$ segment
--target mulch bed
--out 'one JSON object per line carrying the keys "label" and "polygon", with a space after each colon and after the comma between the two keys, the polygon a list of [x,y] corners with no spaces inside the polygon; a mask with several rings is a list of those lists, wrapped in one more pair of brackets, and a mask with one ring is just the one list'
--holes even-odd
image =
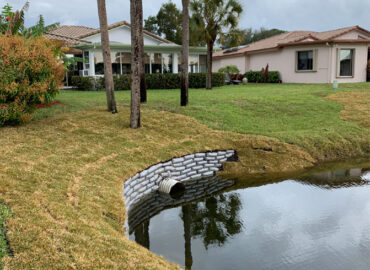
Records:
{"label": "mulch bed", "polygon": [[39,109],[44,108],[49,108],[53,106],[63,104],[59,101],[53,101],[53,102],[46,104],[40,104],[36,107]]}

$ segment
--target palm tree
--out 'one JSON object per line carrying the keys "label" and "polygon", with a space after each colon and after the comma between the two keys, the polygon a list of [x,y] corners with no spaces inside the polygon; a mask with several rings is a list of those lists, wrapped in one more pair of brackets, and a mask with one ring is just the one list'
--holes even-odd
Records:
{"label": "palm tree", "polygon": [[189,47],[189,4],[190,0],[182,0],[183,11],[181,12],[183,13],[182,20],[182,29],[183,27],[182,35],[182,53],[181,74],[181,106],[186,106],[188,103],[188,69]]}
{"label": "palm tree", "polygon": [[193,13],[193,17],[198,27],[199,31],[202,31],[207,45],[207,84],[206,89],[212,89],[212,59],[214,44],[223,31],[229,32],[238,26],[239,16],[243,10],[242,5],[236,0],[192,0],[190,5]]}
{"label": "palm tree", "polygon": [[140,127],[140,100],[141,80],[142,60],[143,54],[140,48],[143,43],[143,32],[140,26],[143,22],[142,7],[142,0],[130,0],[130,6],[131,28],[131,74],[132,78],[131,89],[131,107],[130,126],[135,129]]}
{"label": "palm tree", "polygon": [[[147,101],[147,90],[145,72],[145,58],[144,43],[144,39],[140,39],[141,61],[142,64],[141,68],[140,79],[140,102],[142,103],[146,103]],[[139,17],[140,22],[139,25],[140,29],[140,33],[144,32],[143,31],[143,12],[142,1],[141,1],[137,3],[139,11],[140,19]]]}
{"label": "palm tree", "polygon": [[102,50],[104,65],[105,83],[107,102],[108,111],[113,113],[117,113],[116,100],[115,102],[114,85],[112,67],[111,58],[111,54],[110,47],[108,29],[107,16],[105,0],[97,0],[100,26],[101,36]]}

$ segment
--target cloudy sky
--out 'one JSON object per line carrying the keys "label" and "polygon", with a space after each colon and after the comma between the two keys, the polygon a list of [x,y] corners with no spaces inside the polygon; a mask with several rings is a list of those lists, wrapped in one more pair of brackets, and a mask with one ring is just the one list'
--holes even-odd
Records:
{"label": "cloudy sky", "polygon": [[[370,0],[239,0],[244,7],[244,11],[240,21],[241,27],[247,27],[258,28],[262,27],[273,28],[278,28],[286,30],[308,30],[321,31],[348,26],[359,25],[370,30]],[[30,0],[31,6],[27,15],[27,24],[31,24],[35,22],[39,14],[44,14],[47,23],[59,22],[63,24],[74,25],[83,25],[98,28],[97,7],[96,0]],[[129,21],[129,0],[107,0],[108,18],[110,24],[121,20],[125,20]],[[169,0],[143,0],[144,12],[144,17],[156,14],[162,4]],[[26,0],[0,0],[0,7],[7,3],[19,9]],[[181,0],[171,0],[175,3],[181,8]]]}

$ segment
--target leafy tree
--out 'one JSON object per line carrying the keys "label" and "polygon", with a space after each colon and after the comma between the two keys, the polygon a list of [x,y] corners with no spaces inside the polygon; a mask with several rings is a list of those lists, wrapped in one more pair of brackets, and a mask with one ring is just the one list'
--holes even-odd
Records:
{"label": "leafy tree", "polygon": [[190,5],[196,25],[198,26],[200,32],[202,32],[207,45],[207,67],[208,71],[207,80],[207,89],[212,89],[212,60],[214,44],[223,32],[227,32],[237,28],[239,20],[239,16],[243,10],[242,5],[236,0],[192,0]]}
{"label": "leafy tree", "polygon": [[169,3],[164,3],[155,17],[151,16],[146,19],[144,28],[149,31],[161,36],[162,36],[166,39],[178,44],[182,44],[182,29],[181,25],[182,21],[182,16],[181,12],[172,1],[167,2]]}
{"label": "leafy tree", "polygon": [[248,29],[235,29],[227,33],[220,38],[220,43],[222,48],[226,48],[235,47],[242,45],[246,45],[257,41],[277,35],[284,33],[285,33],[285,31],[277,29],[270,29],[270,30],[263,28],[258,29],[260,30],[254,30],[254,31],[250,28],[246,28]]}
{"label": "leafy tree", "polygon": [[107,103],[108,111],[113,113],[117,113],[116,100],[115,102],[114,85],[112,67],[110,45],[109,40],[108,27],[107,18],[106,5],[105,0],[97,0],[98,9],[100,26],[101,36],[102,50],[104,65],[105,84]]}
{"label": "leafy tree", "polygon": [[27,1],[21,10],[13,12],[12,8],[9,4],[5,5],[2,9],[2,13],[0,15],[0,34],[14,35],[18,34],[27,38],[32,38],[41,36],[50,31],[55,29],[55,28],[59,27],[60,23],[49,24],[51,25],[45,25],[45,21],[42,15],[39,16],[39,20],[36,25],[26,28],[24,24],[25,20],[25,14],[29,7],[29,2]]}

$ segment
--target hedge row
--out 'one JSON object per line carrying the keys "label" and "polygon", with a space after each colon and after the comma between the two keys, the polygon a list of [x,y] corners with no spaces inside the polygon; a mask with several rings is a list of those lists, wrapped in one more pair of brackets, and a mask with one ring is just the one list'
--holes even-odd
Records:
{"label": "hedge row", "polygon": [[[248,82],[253,82],[264,83],[264,82],[261,71],[250,71],[246,73],[245,72],[245,76],[248,80]],[[277,71],[272,71],[268,73],[268,76],[267,83],[277,83],[281,82],[279,72]]]}
{"label": "hedge row", "polygon": [[[175,74],[169,73],[167,74],[146,74],[147,89],[180,89],[180,74]],[[72,85],[78,88],[78,89],[87,91],[92,90],[101,90],[105,89],[104,77],[97,78],[91,77],[85,77],[74,76],[72,79]],[[206,73],[190,73],[189,76],[189,88],[206,88]],[[130,90],[131,86],[131,79],[130,75],[121,75],[119,76],[114,76],[114,83],[116,91],[121,90]],[[213,77],[212,83],[213,87],[217,87],[225,85],[225,73],[213,73]]]}

